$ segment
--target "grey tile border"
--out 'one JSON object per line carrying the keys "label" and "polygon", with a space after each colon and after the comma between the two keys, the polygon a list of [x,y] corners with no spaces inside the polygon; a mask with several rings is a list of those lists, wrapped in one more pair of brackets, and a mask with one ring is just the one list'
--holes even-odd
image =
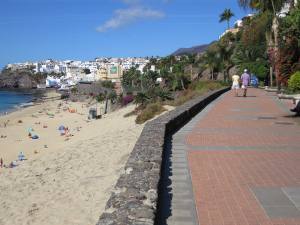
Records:
{"label": "grey tile border", "polygon": [[299,211],[300,209],[300,186],[298,187],[286,187],[282,188],[282,190],[294,204],[298,209]]}
{"label": "grey tile border", "polygon": [[[195,202],[192,183],[191,176],[187,159],[187,154],[189,146],[187,144],[183,144],[187,136],[194,128],[197,123],[205,117],[218,101],[219,101],[224,97],[222,95],[205,108],[190,121],[173,135],[173,141],[171,161],[180,162],[180,164],[174,162],[171,166],[172,171],[170,176],[172,192],[172,199],[171,204],[172,214],[168,219],[167,225],[186,225],[188,221],[196,225],[201,224],[198,220]],[[189,212],[193,212],[188,216],[186,215],[183,220],[178,219],[182,216],[177,214],[185,211],[187,207],[191,207]],[[181,191],[186,191],[189,193],[185,193],[184,198],[185,203],[182,202]],[[181,166],[188,169],[181,171],[184,173],[184,177],[178,170]],[[176,151],[179,147],[182,151],[180,155],[176,155]],[[177,182],[178,180],[182,181],[183,176],[185,183]],[[178,159],[181,158],[181,160]]]}
{"label": "grey tile border", "polygon": [[286,195],[281,189],[280,187],[255,187],[251,188],[256,197],[263,206],[277,207],[282,206],[289,207],[293,207],[294,205]]}
{"label": "grey tile border", "polygon": [[278,218],[300,218],[300,212],[296,207],[292,206],[293,207],[285,206],[264,206],[264,209],[267,214],[271,219]]}
{"label": "grey tile border", "polygon": [[252,187],[251,190],[257,200],[260,204],[260,205],[265,212],[271,219],[276,218],[300,218],[300,211],[298,207],[297,207],[291,199],[285,192],[290,192],[291,194],[291,190],[287,187],[283,188],[279,187]]}

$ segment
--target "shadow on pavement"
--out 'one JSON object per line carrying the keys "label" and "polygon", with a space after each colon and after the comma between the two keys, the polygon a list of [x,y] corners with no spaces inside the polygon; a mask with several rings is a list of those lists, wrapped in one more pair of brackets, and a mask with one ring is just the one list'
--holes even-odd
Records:
{"label": "shadow on pavement", "polygon": [[171,212],[172,192],[170,176],[172,175],[171,169],[172,167],[172,163],[170,159],[171,157],[172,151],[172,136],[168,136],[167,138],[166,136],[165,142],[161,172],[161,178],[159,186],[158,201],[157,215],[156,216],[155,225],[167,225],[167,219],[171,216]]}

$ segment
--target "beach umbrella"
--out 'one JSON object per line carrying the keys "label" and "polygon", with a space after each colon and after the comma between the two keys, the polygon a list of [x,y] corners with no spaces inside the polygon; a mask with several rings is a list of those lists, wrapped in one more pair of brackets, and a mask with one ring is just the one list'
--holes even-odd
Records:
{"label": "beach umbrella", "polygon": [[58,129],[58,130],[62,131],[60,130],[65,130],[65,127],[62,125],[60,125]]}

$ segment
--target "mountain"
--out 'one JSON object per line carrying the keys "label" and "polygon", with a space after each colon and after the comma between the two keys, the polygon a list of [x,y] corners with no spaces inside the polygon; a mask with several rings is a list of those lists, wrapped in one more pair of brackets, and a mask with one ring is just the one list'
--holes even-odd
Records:
{"label": "mountain", "polygon": [[205,44],[192,47],[188,48],[181,48],[176,51],[170,55],[177,56],[187,54],[192,54],[203,53],[211,44],[211,43],[209,44]]}

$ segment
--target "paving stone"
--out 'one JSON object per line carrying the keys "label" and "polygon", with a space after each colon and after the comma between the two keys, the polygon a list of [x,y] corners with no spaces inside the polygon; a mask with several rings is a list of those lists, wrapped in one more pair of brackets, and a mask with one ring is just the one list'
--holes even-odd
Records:
{"label": "paving stone", "polygon": [[184,174],[184,175],[173,174],[172,179],[172,181],[177,182],[187,182],[191,180],[189,180],[190,178],[187,173],[187,175]]}
{"label": "paving stone", "polygon": [[281,189],[283,190],[283,191],[295,205],[299,210],[300,208],[300,187],[286,187]]}
{"label": "paving stone", "polygon": [[177,162],[179,163],[173,162],[172,164],[172,168],[184,168],[182,169],[188,168],[187,164],[182,162]]}
{"label": "paving stone", "polygon": [[169,218],[167,224],[170,225],[199,225],[194,221],[188,221],[191,219],[188,217],[189,218],[185,217],[174,217],[173,219],[173,216],[170,220]]}
{"label": "paving stone", "polygon": [[282,206],[291,207],[295,205],[291,202],[291,201],[281,189],[282,188],[277,188],[265,187],[263,188],[252,188],[252,190],[256,197],[259,201],[263,207],[268,206]]}
{"label": "paving stone", "polygon": [[186,151],[178,152],[176,151],[172,153],[171,157],[186,157]]}
{"label": "paving stone", "polygon": [[176,217],[180,217],[193,218],[194,215],[192,211],[190,210],[185,210],[181,208],[177,209],[172,208],[172,215],[174,215]]}
{"label": "paving stone", "polygon": [[172,168],[171,172],[173,176],[185,174],[189,174],[189,172],[187,168]]}
{"label": "paving stone", "polygon": [[264,209],[269,217],[272,219],[277,218],[298,218],[299,220],[300,216],[300,211],[294,206],[289,207],[287,206],[264,206]]}
{"label": "paving stone", "polygon": [[187,166],[187,159],[186,158],[178,157],[172,157],[171,160],[172,163],[185,163]]}
{"label": "paving stone", "polygon": [[194,203],[193,199],[188,198],[190,199],[174,198],[172,199],[172,203],[174,206],[175,204],[177,208],[184,208],[182,209],[186,208],[185,209],[193,207]]}

